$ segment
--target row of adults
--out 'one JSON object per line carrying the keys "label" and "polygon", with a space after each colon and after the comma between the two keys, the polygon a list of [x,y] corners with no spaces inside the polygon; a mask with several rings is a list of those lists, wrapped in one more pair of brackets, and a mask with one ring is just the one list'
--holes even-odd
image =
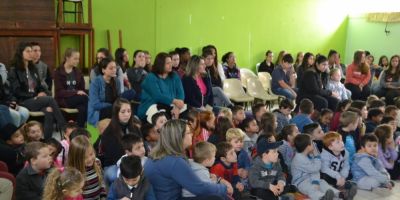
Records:
{"label": "row of adults", "polygon": [[[308,98],[312,100],[317,110],[324,108],[329,108],[335,110],[338,102],[343,99],[339,94],[328,87],[328,83],[330,79],[334,79],[336,77],[330,77],[333,73],[328,72],[339,71],[338,83],[342,74],[346,74],[344,85],[348,94],[351,94],[351,98],[357,100],[366,100],[371,93],[371,70],[369,64],[366,60],[365,51],[355,51],[353,62],[346,68],[341,67],[344,65],[330,65],[330,60],[322,55],[318,55],[314,62],[314,55],[310,53],[306,53],[302,63],[298,66],[296,71],[293,66],[293,57],[289,54],[283,55],[280,64],[276,65],[272,71],[264,66],[271,66],[270,62],[263,62],[259,69],[263,70],[267,69],[271,71],[272,81],[272,91],[277,94],[282,95],[289,99],[299,101],[304,98]],[[393,104],[395,97],[400,96],[400,85],[399,56],[395,55],[391,57],[388,67],[381,72],[380,74],[377,88],[374,93],[381,97],[386,97],[386,104]],[[269,55],[271,61],[271,52],[267,52]],[[332,57],[331,52],[329,57]]]}

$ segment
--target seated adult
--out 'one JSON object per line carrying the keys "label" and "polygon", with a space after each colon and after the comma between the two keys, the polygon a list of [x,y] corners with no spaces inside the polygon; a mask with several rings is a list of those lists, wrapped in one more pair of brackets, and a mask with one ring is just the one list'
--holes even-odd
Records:
{"label": "seated adult", "polygon": [[306,53],[305,54],[303,60],[299,67],[297,68],[296,75],[297,73],[296,85],[299,89],[300,88],[302,83],[303,77],[304,72],[309,69],[314,65],[314,55],[312,53],[308,52]]}
{"label": "seated adult", "polygon": [[387,69],[382,72],[379,78],[379,83],[381,90],[380,96],[385,96],[385,100],[387,105],[393,105],[394,103],[394,98],[400,96],[400,68],[399,63],[400,57],[399,55],[395,55],[391,57],[389,65]]}
{"label": "seated adult", "polygon": [[38,71],[39,77],[41,79],[43,87],[48,90],[51,91],[52,91],[52,84],[53,78],[52,80],[50,69],[47,64],[42,61],[41,58],[41,47],[39,43],[35,42],[31,42],[32,52],[33,53],[32,56],[33,62]]}
{"label": "seated adult", "polygon": [[265,60],[263,60],[260,64],[258,68],[258,72],[267,72],[271,74],[272,74],[273,71],[275,66],[274,67],[273,58],[273,52],[269,50],[268,50],[265,55]]}
{"label": "seated adult", "polygon": [[175,48],[175,53],[176,51],[179,55],[179,59],[180,59],[177,71],[176,71],[179,76],[179,77],[183,77],[183,76],[185,73],[186,67],[190,59],[191,55],[190,49],[186,47],[177,48],[179,47]]}
{"label": "seated adult", "polygon": [[296,99],[297,95],[297,94],[291,83],[291,76],[293,76],[294,72],[292,71],[293,57],[289,54],[285,54],[282,58],[282,64],[275,67],[275,68],[272,73],[272,80],[271,85],[272,91],[276,94],[281,95],[286,97],[287,99],[292,100]]}
{"label": "seated adult", "polygon": [[236,57],[234,53],[232,52],[228,52],[222,56],[223,67],[225,75],[225,76],[227,79],[231,78],[235,78],[240,80],[240,69],[237,67],[236,62]]}
{"label": "seated adult", "polygon": [[10,85],[13,98],[15,98],[17,103],[25,107],[31,111],[41,111],[45,113],[44,122],[44,133],[45,139],[52,137],[53,131],[54,120],[60,128],[64,126],[66,122],[56,102],[53,97],[49,96],[50,92],[44,88],[41,81],[37,70],[32,61],[32,49],[30,43],[21,42],[18,47],[14,57],[12,67],[8,75],[8,81]]}
{"label": "seated adult", "polygon": [[162,52],[156,56],[154,63],[152,67],[152,72],[147,75],[141,86],[142,87],[141,102],[138,109],[138,117],[143,120],[145,120],[147,116],[147,112],[150,107],[158,110],[162,109],[166,110],[168,115],[175,118],[179,118],[180,112],[185,106],[183,99],[184,99],[184,92],[181,80],[178,75],[178,74],[172,71],[171,58],[168,53]]}
{"label": "seated adult", "polygon": [[366,100],[370,93],[370,88],[368,84],[371,78],[371,73],[369,67],[365,62],[365,55],[364,51],[355,51],[354,56],[353,63],[348,66],[346,72],[346,74],[345,87],[351,91],[353,100]]}
{"label": "seated adult", "polygon": [[99,120],[107,118],[111,118],[112,114],[112,106],[114,102],[120,95],[120,83],[116,77],[116,73],[117,69],[115,61],[109,58],[105,58],[100,61],[99,66],[101,70],[101,76],[98,76],[91,82],[89,92],[88,115],[88,123],[95,126]]}
{"label": "seated adult", "polygon": [[90,72],[90,81],[92,81],[99,75],[101,75],[101,68],[99,67],[99,63],[100,63],[102,59],[107,58],[112,59],[112,56],[109,50],[105,48],[101,48],[97,50],[96,57],[96,61],[93,66]]}
{"label": "seated adult", "polygon": [[0,112],[2,116],[0,116],[0,127],[8,122],[9,123],[13,123],[14,125],[18,127],[25,123],[28,120],[29,116],[29,110],[26,108],[18,105],[15,99],[11,96],[11,92],[9,86],[9,85],[0,75]]}
{"label": "seated adult", "polygon": [[301,86],[299,89],[298,103],[304,98],[310,99],[313,103],[315,108],[320,111],[324,108],[330,108],[331,110],[335,110],[337,105],[339,101],[339,94],[330,90],[326,89],[326,86],[328,77],[326,71],[328,68],[328,61],[326,57],[322,55],[317,57],[315,65],[309,69],[304,72]]}
{"label": "seated adult", "polygon": [[228,107],[232,107],[233,105],[229,98],[227,97],[223,91],[222,87],[223,87],[222,79],[218,70],[218,62],[216,66],[215,61],[215,57],[211,49],[205,49],[202,54],[206,68],[206,72],[211,82],[212,87],[213,99],[214,105],[219,106]]}
{"label": "seated adult", "polygon": [[210,79],[206,72],[205,67],[204,59],[197,55],[193,55],[189,61],[186,70],[186,74],[182,78],[182,83],[184,90],[185,96],[185,100],[184,100],[187,105],[191,107],[203,109],[208,106],[211,107],[213,106],[213,93]]}
{"label": "seated adult", "polygon": [[159,141],[152,151],[144,167],[146,169],[144,173],[151,183],[153,187],[157,199],[182,199],[182,189],[184,188],[198,197],[187,198],[189,199],[202,199],[206,200],[221,199],[227,194],[227,189],[225,185],[205,182],[199,179],[191,168],[185,155],[185,149],[192,145],[192,134],[189,126],[183,120],[169,120],[164,126],[160,134]]}
{"label": "seated adult", "polygon": [[55,71],[54,75],[55,93],[55,98],[58,103],[61,107],[70,108],[75,108],[79,110],[77,117],[77,122],[80,127],[84,127],[87,120],[88,100],[88,96],[85,90],[85,83],[83,75],[77,67],[79,63],[79,59],[80,55],[76,49],[67,48],[65,52],[64,60],[61,64]]}
{"label": "seated adult", "polygon": [[146,64],[145,55],[143,51],[141,50],[136,50],[133,55],[134,59],[134,61],[132,67],[127,69],[126,72],[129,84],[129,88],[133,89],[136,93],[134,99],[138,101],[140,101],[141,88],[141,84],[147,75],[148,74],[146,70],[144,68]]}

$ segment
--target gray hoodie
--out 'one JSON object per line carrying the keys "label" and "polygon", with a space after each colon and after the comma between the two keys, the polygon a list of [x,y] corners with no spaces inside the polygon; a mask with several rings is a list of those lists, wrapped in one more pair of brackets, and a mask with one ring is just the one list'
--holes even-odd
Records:
{"label": "gray hoodie", "polygon": [[296,153],[292,161],[291,168],[292,180],[292,184],[298,187],[300,183],[304,181],[309,180],[309,182],[316,181],[320,181],[321,159],[319,155],[317,156],[307,156],[302,153]]}
{"label": "gray hoodie", "polygon": [[369,176],[374,178],[379,182],[382,184],[388,184],[390,180],[390,176],[379,160],[377,158],[366,153],[358,153],[354,155],[354,160],[352,165],[351,170],[353,176],[353,180],[357,182],[358,181],[362,178],[366,176]]}
{"label": "gray hoodie", "polygon": [[[200,164],[193,161],[194,160],[189,160],[189,165],[190,163],[191,168],[193,171],[201,181],[206,182],[207,182],[211,183],[212,181],[210,177],[210,174],[208,169],[204,166]],[[182,192],[182,196],[185,197],[194,197],[197,196],[193,194],[187,190],[183,188]]]}
{"label": "gray hoodie", "polygon": [[271,168],[269,170],[267,166],[264,162],[263,162],[259,156],[257,156],[254,160],[252,166],[249,171],[249,181],[252,188],[255,188],[268,189],[270,184],[274,183],[275,181],[280,182],[282,182],[285,186],[285,178],[281,167],[279,162],[273,163]]}
{"label": "gray hoodie", "polygon": [[334,155],[331,151],[324,148],[322,151],[321,155],[322,163],[321,172],[324,173],[337,180],[340,178],[347,178],[349,174],[350,169],[349,158],[349,153],[345,150],[338,156]]}

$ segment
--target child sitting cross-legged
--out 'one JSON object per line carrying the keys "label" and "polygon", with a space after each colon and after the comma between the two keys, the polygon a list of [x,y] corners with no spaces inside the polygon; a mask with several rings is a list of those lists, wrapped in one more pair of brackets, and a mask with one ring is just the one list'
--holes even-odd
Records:
{"label": "child sitting cross-legged", "polygon": [[294,199],[292,195],[286,194],[285,188],[286,182],[284,174],[281,167],[279,163],[278,154],[278,147],[284,143],[282,141],[276,142],[271,142],[265,139],[260,139],[257,144],[257,156],[254,160],[254,164],[249,171],[249,179],[252,189],[251,193],[261,199],[266,200],[280,199],[288,199],[286,200]]}
{"label": "child sitting cross-legged", "polygon": [[304,131],[303,133],[310,135],[311,138],[314,146],[318,153],[321,153],[323,147],[323,143],[322,140],[324,136],[324,133],[321,127],[318,123],[312,123],[305,126],[304,127]]}
{"label": "child sitting cross-legged", "polygon": [[361,150],[355,154],[353,163],[351,167],[351,171],[353,176],[353,180],[357,183],[359,189],[368,190],[373,190],[385,192],[390,190],[394,187],[394,183],[390,181],[390,176],[386,169],[381,163],[378,158],[378,138],[374,135],[365,135],[361,140]]}
{"label": "child sitting cross-legged", "polygon": [[114,181],[109,190],[107,199],[112,200],[117,199],[126,200],[135,199],[152,200],[156,200],[156,198],[151,184],[143,174],[143,168],[141,162],[141,158],[137,156],[131,155],[130,156],[126,156],[122,158],[120,165],[120,169],[121,173],[119,177]]}
{"label": "child sitting cross-legged", "polygon": [[321,158],[319,153],[315,149],[310,136],[306,134],[301,134],[296,136],[294,142],[297,153],[293,159],[291,167],[292,179],[292,184],[296,186],[300,192],[308,196],[312,200],[331,200],[335,197],[339,197],[339,191],[333,187],[329,185],[326,181],[320,178],[321,162]]}
{"label": "child sitting cross-legged", "polygon": [[[194,147],[193,160],[190,160],[189,163],[192,169],[199,179],[205,182],[212,182],[226,185],[228,193],[229,194],[231,195],[233,193],[233,189],[231,184],[227,181],[221,177],[217,177],[214,173],[210,175],[209,169],[208,171],[207,167],[211,167],[214,164],[216,152],[216,147],[212,143],[206,142],[198,142]],[[194,197],[196,196],[184,188],[182,191],[182,196],[185,197]]]}
{"label": "child sitting cross-legged", "polygon": [[321,154],[321,160],[322,164],[321,171],[321,178],[333,186],[341,191],[340,197],[344,199],[353,199],[357,191],[357,187],[355,183],[345,180],[348,178],[350,169],[349,158],[349,153],[345,150],[343,141],[340,134],[336,132],[329,132],[324,136],[323,141],[324,147]]}
{"label": "child sitting cross-legged", "polygon": [[210,172],[230,182],[234,189],[234,191],[233,195],[234,199],[238,199],[240,198],[240,194],[244,189],[244,185],[240,182],[240,178],[238,174],[237,157],[234,147],[229,143],[227,142],[222,142],[217,145],[216,160],[215,164],[212,166]]}

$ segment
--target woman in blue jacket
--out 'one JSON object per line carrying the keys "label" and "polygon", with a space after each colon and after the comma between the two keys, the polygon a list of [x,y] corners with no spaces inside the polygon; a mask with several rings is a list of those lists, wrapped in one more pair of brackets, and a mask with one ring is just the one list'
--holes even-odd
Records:
{"label": "woman in blue jacket", "polygon": [[154,191],[157,199],[169,200],[184,199],[181,195],[183,187],[197,196],[189,199],[205,199],[209,200],[218,199],[222,199],[227,193],[227,189],[225,185],[205,182],[201,181],[192,170],[185,155],[185,149],[192,145],[192,134],[189,126],[182,120],[169,120],[164,126],[160,135],[159,141],[153,150],[145,165],[145,175],[153,186]]}
{"label": "woman in blue jacket", "polygon": [[188,106],[198,108],[203,108],[207,106],[213,106],[213,96],[211,82],[210,78],[206,75],[205,64],[204,59],[199,56],[195,55],[191,57],[186,69],[186,74],[182,78],[182,83],[184,90],[185,94],[185,102]]}
{"label": "woman in blue jacket", "polygon": [[180,112],[185,105],[183,101],[184,97],[184,92],[181,81],[179,77],[172,69],[172,64],[171,57],[167,53],[161,52],[156,57],[152,68],[152,72],[148,74],[144,80],[141,85],[142,89],[141,98],[141,103],[138,110],[138,115],[140,119],[146,119],[148,109],[152,106],[157,108],[157,110],[161,109],[165,109],[173,118],[178,118]]}
{"label": "woman in blue jacket", "polygon": [[88,115],[88,122],[92,125],[96,125],[99,120],[106,118],[111,118],[112,114],[112,106],[114,102],[120,95],[120,82],[116,78],[116,71],[117,69],[115,61],[109,58],[103,58],[99,64],[101,71],[101,75],[97,76],[91,83],[89,92]]}

